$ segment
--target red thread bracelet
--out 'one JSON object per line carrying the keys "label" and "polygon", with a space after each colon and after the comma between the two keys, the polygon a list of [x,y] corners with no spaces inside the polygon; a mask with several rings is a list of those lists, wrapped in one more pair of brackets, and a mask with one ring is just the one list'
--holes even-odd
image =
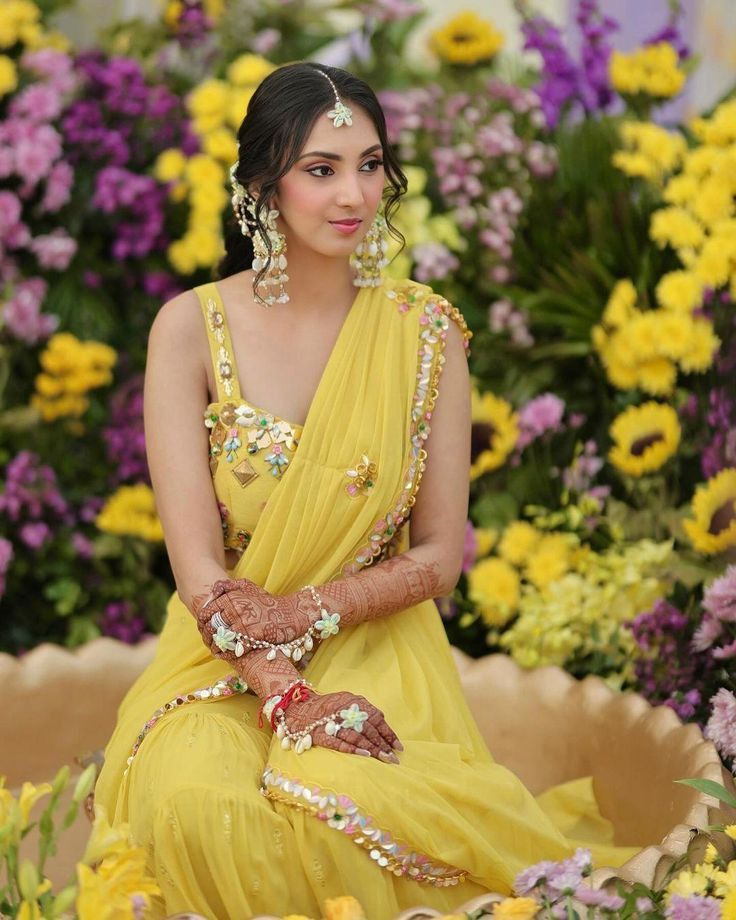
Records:
{"label": "red thread bracelet", "polygon": [[[275,717],[276,710],[284,710],[294,701],[303,701],[309,698],[309,689],[304,683],[297,683],[288,689],[283,695],[281,700],[273,709],[269,720],[273,731],[276,732]],[[259,710],[259,719],[258,723],[259,727],[263,727],[263,711],[266,704],[269,700],[282,695],[280,694],[272,694],[264,700]]]}

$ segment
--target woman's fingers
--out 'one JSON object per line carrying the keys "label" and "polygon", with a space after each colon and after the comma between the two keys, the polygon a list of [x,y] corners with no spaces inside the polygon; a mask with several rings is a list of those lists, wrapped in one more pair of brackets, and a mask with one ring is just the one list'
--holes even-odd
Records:
{"label": "woman's fingers", "polygon": [[378,710],[374,710],[369,716],[368,723],[374,727],[391,750],[403,750],[403,747],[399,741],[398,737],[385,720],[383,713]]}

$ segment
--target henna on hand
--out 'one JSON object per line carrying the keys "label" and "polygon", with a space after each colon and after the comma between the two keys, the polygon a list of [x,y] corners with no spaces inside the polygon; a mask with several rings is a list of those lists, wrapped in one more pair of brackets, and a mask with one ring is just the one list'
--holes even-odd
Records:
{"label": "henna on hand", "polygon": [[309,699],[291,702],[285,714],[285,721],[290,731],[295,732],[303,731],[316,720],[334,715],[339,721],[339,712],[355,703],[369,715],[360,733],[354,729],[341,729],[337,735],[328,735],[324,724],[310,731],[313,744],[346,753],[369,755],[390,763],[399,763],[395,751],[404,749],[396,735],[387,723],[383,713],[364,697],[347,691],[340,691],[321,695],[310,689]]}
{"label": "henna on hand", "polygon": [[285,644],[304,635],[319,615],[311,596],[304,591],[286,595],[273,595],[249,579],[222,579],[213,584],[210,594],[201,603],[199,596],[195,613],[200,633],[205,644],[215,656],[233,662],[236,657],[233,652],[223,651],[213,646],[210,622],[213,615],[219,612],[230,629],[256,641],[265,641],[274,645]]}
{"label": "henna on hand", "polygon": [[376,619],[405,609],[442,593],[441,569],[438,561],[417,559],[409,551],[376,564],[358,573],[347,576],[317,587],[326,606],[340,613],[342,624],[351,625]]}

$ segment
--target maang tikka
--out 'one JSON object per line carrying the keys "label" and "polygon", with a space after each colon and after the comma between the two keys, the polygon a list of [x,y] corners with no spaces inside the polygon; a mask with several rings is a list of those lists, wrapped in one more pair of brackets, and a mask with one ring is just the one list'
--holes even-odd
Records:
{"label": "maang tikka", "polygon": [[[232,191],[232,205],[243,235],[252,238],[254,253],[252,268],[257,273],[266,268],[264,275],[258,283],[268,289],[277,286],[279,290],[276,295],[267,290],[263,296],[254,288],[254,294],[266,307],[275,303],[288,303],[290,298],[284,287],[284,282],[288,281],[285,237],[275,225],[280,211],[270,208],[267,212],[265,224],[266,233],[271,245],[270,252],[256,220],[256,200],[238,180],[236,174],[238,162],[230,167],[230,176]],[[352,282],[356,287],[376,286],[381,283],[381,271],[388,263],[386,256],[388,245],[385,237],[386,225],[385,219],[377,214],[368,232],[351,256],[351,264],[357,270]],[[336,128],[352,125],[352,110],[342,102],[332,79],[322,70],[315,68],[330,84],[335,96],[335,107],[326,113]]]}

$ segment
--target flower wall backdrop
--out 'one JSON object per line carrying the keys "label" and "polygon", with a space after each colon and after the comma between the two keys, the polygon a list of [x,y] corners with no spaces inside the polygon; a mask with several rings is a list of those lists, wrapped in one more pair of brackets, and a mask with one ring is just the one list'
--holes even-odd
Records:
{"label": "flower wall backdrop", "polygon": [[[678,3],[669,3],[640,46],[619,48],[620,25],[597,0],[575,2],[572,35],[517,0],[518,40],[468,9],[433,30],[419,55],[406,52],[426,12],[415,0],[350,1],[339,17],[315,2],[254,4],[248,0],[166,0],[157,19],[120,21],[105,30],[95,47],[77,50],[48,24],[55,4],[10,0],[0,11],[0,275],[3,294],[0,331],[0,588],[6,613],[0,624],[0,649],[21,654],[42,640],[76,645],[102,633],[131,642],[159,629],[172,583],[146,466],[142,418],[142,381],[148,327],[160,304],[175,293],[209,279],[222,251],[222,228],[230,206],[226,171],[237,154],[236,131],[253,90],[265,75],[284,61],[315,57],[352,69],[372,82],[385,106],[390,136],[409,176],[409,190],[397,219],[408,245],[391,250],[390,275],[427,281],[461,308],[474,331],[471,496],[463,576],[452,596],[436,599],[452,642],[474,655],[502,650],[527,668],[554,662],[578,676],[597,673],[616,686],[634,688],[708,727],[727,760],[736,754],[727,720],[736,666],[736,471],[735,322],[736,270],[736,98],[729,96],[683,125],[662,120],[663,107],[685,93],[700,50],[688,47]],[[528,52],[523,61],[506,47],[520,41]]]}

